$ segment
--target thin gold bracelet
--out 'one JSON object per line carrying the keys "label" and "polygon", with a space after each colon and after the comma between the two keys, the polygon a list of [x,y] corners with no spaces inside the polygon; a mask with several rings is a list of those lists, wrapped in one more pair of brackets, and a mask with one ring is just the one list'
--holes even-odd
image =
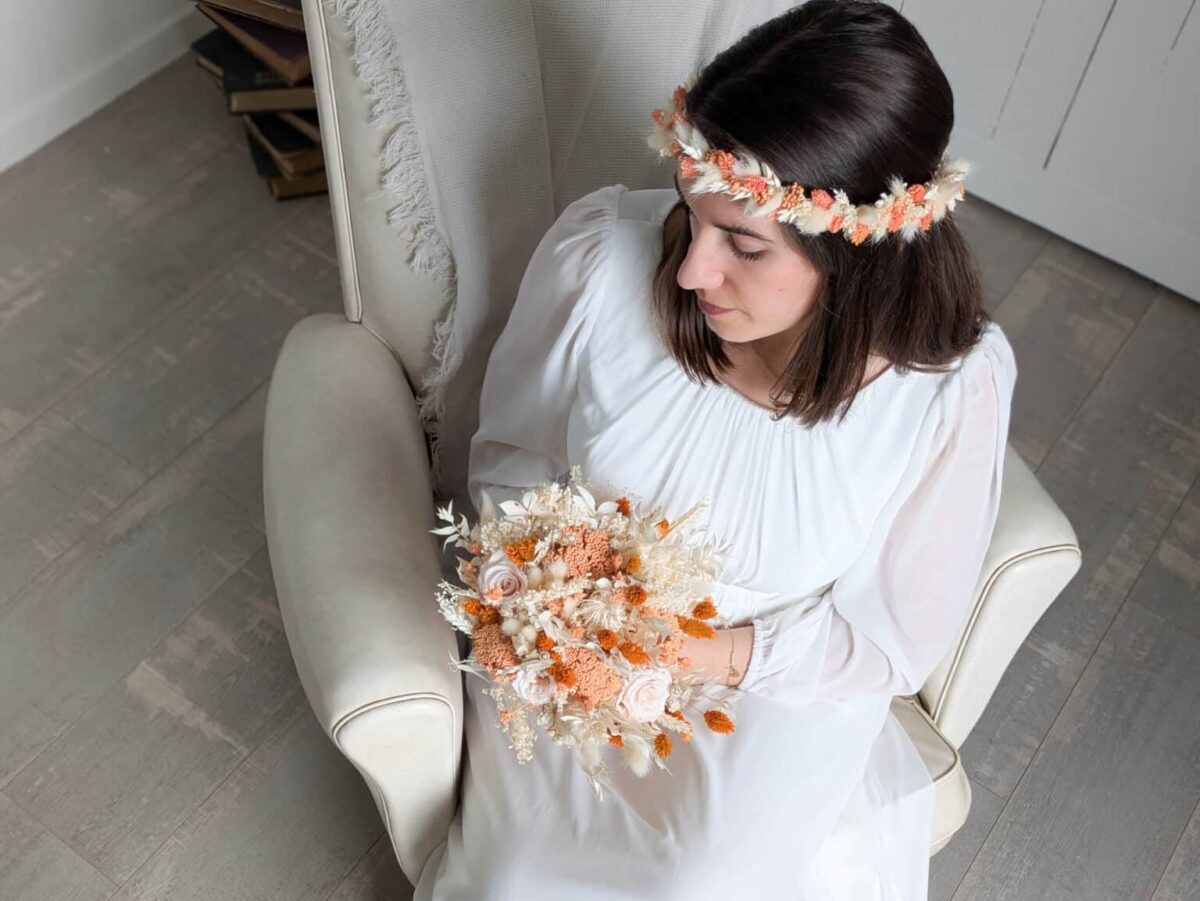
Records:
{"label": "thin gold bracelet", "polygon": [[[740,675],[739,671],[733,666],[734,640],[731,632],[730,639],[729,673],[728,678],[733,679],[739,677]],[[733,685],[734,683],[731,682],[727,684]]]}

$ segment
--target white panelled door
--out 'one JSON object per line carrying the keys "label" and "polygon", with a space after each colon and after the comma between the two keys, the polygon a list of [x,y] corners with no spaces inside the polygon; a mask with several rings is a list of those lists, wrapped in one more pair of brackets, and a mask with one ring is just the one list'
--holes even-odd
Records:
{"label": "white panelled door", "polygon": [[956,124],[949,152],[975,164],[966,188],[981,197],[1200,302],[1200,12],[1190,0],[891,0],[919,29],[948,75],[955,92]]}

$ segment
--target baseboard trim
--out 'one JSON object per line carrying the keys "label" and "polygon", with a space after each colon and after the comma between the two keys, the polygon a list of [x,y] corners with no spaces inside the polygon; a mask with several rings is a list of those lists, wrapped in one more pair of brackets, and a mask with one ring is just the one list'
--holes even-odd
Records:
{"label": "baseboard trim", "polygon": [[11,114],[0,118],[0,172],[16,164],[185,53],[191,42],[212,28],[210,24],[189,4],[173,12],[160,23],[112,50],[104,59],[78,73],[67,82],[34,99]]}

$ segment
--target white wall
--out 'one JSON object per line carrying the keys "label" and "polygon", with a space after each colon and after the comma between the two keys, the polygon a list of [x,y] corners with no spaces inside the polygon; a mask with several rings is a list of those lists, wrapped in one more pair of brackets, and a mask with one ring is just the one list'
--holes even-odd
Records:
{"label": "white wall", "polygon": [[1200,9],[1190,0],[888,0],[919,27],[954,88],[956,120],[950,151],[976,164],[966,190],[1200,302],[1200,62]]}
{"label": "white wall", "polygon": [[204,16],[185,0],[0,0],[0,171],[11,166],[184,53],[191,41],[211,28]]}

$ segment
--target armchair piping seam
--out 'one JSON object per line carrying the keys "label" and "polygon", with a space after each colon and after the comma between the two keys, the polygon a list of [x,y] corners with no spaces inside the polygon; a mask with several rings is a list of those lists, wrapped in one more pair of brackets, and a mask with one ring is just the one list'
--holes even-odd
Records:
{"label": "armchair piping seam", "polygon": [[993,571],[979,595],[979,599],[972,609],[970,619],[964,632],[962,640],[958,643],[954,657],[938,697],[930,714],[935,723],[940,716],[948,692],[963,656],[964,650],[970,639],[983,606],[993,586],[1003,573],[1020,561],[1046,555],[1056,554],[1066,551],[1081,555],[1080,547],[1073,544],[1060,544],[1021,553],[1007,560]]}

